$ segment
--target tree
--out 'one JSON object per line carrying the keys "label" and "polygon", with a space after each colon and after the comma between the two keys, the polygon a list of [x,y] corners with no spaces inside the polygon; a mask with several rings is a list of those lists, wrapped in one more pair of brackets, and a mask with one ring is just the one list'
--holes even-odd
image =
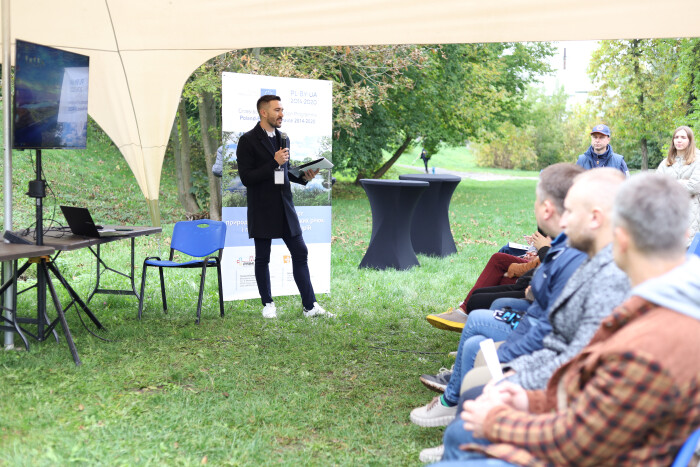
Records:
{"label": "tree", "polygon": [[661,150],[676,119],[685,113],[686,105],[673,90],[678,84],[676,78],[678,59],[678,40],[661,39],[649,40],[633,39],[635,40],[602,41],[600,47],[593,54],[589,68],[589,72],[597,89],[593,94],[594,100],[612,130],[617,152],[631,151],[634,157],[627,153],[627,160],[630,165],[638,165],[646,171],[650,163],[657,164],[662,159]]}
{"label": "tree", "polygon": [[[380,178],[396,161],[409,145],[418,140],[429,153],[436,152],[440,144],[462,145],[467,139],[481,136],[498,128],[500,124],[507,121],[519,124],[525,121],[523,99],[526,86],[538,74],[549,70],[544,60],[552,52],[549,44],[450,44],[439,46],[421,46],[423,60],[421,66],[407,69],[403,76],[411,81],[411,86],[390,88],[387,101],[375,105],[371,112],[362,113],[360,120],[363,127],[370,127],[361,136],[371,135],[371,139],[358,142],[354,135],[340,136],[333,152],[348,152],[346,167],[357,169],[358,179],[367,176]],[[390,159],[383,161],[383,150],[391,153]],[[360,151],[362,159],[356,157]]]}
{"label": "tree", "polygon": [[678,59],[678,86],[674,90],[678,99],[685,104],[685,114],[675,122],[675,126],[686,125],[697,128],[700,126],[700,38],[680,39]]}
{"label": "tree", "polygon": [[[333,103],[335,135],[354,135],[360,126],[359,119],[361,115],[372,111],[376,103],[386,100],[388,90],[411,85],[410,81],[403,76],[406,69],[420,64],[424,60],[415,46],[391,45],[387,46],[282,48],[270,48],[232,51],[212,59],[198,69],[187,83],[183,94],[198,111],[210,193],[210,212],[212,216],[220,210],[220,181],[211,175],[211,165],[217,145],[210,142],[218,141],[221,130],[217,116],[221,110],[220,96],[221,84],[221,73],[225,71],[316,79],[326,79],[334,81]],[[341,156],[335,156],[334,164],[341,169],[346,162]]]}
{"label": "tree", "polygon": [[220,97],[221,93],[221,73],[225,71],[226,61],[223,55],[210,60],[199,68],[190,78],[185,86],[183,95],[192,105],[196,107],[199,120],[201,143],[204,156],[204,165],[208,182],[209,206],[209,218],[220,221],[221,205],[221,179],[213,174],[211,170],[216,158],[216,152],[221,140],[221,128],[219,118],[221,111]]}
{"label": "tree", "polygon": [[[188,122],[184,99],[181,99],[178,108],[177,118],[171,133],[171,140],[174,151],[178,192],[179,199],[188,217],[193,217],[201,210],[193,193],[192,186],[190,160],[191,147],[189,135]],[[178,134],[178,122],[180,131]]]}

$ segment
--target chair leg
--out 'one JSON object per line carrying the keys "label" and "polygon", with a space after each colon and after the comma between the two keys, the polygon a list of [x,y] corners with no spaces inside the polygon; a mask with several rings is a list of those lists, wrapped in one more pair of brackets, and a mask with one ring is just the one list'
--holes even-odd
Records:
{"label": "chair leg", "polygon": [[220,315],[222,317],[224,317],[224,305],[223,301],[222,280],[222,276],[220,263],[217,263],[218,288],[219,295]]}
{"label": "chair leg", "polygon": [[140,320],[142,316],[142,312],[144,299],[144,295],[146,279],[146,274],[148,266],[144,261],[141,282],[141,284],[139,300],[138,319]]}
{"label": "chair leg", "polygon": [[166,294],[164,284],[163,268],[159,266],[160,283],[161,287],[161,291],[163,308],[164,312],[167,313],[167,307]]}
{"label": "chair leg", "polygon": [[200,324],[201,314],[201,307],[202,307],[204,287],[206,275],[206,262],[202,267],[200,282],[200,286],[198,299],[197,312],[196,324]]}

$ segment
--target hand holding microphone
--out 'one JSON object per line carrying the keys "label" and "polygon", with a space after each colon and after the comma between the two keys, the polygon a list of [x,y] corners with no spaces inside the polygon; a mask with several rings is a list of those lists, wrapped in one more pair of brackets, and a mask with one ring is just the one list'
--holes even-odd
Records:
{"label": "hand holding microphone", "polygon": [[274,158],[278,165],[281,166],[285,164],[289,159],[289,150],[286,148],[282,148],[276,152]]}
{"label": "hand holding microphone", "polygon": [[289,150],[287,146],[287,135],[285,132],[281,132],[280,137],[281,135],[281,148],[275,154],[274,160],[279,164],[277,165],[281,166],[285,164],[289,159]]}

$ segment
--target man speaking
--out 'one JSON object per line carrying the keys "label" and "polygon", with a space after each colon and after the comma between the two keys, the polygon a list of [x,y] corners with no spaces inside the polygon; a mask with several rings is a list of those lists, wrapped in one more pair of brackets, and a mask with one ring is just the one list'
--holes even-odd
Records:
{"label": "man speaking", "polygon": [[248,233],[255,243],[255,276],[263,307],[263,318],[277,318],[276,308],[271,295],[269,264],[272,238],[282,238],[291,255],[294,279],[301,296],[304,316],[309,317],[321,315],[333,317],[332,313],[327,312],[317,303],[311,282],[308,264],[308,250],[302,236],[302,232],[293,202],[290,181],[304,185],[315,177],[319,170],[307,170],[301,178],[288,172],[289,144],[286,134],[279,131],[283,118],[283,110],[280,97],[273,95],[264,95],[256,102],[260,121],[254,128],[240,137],[236,152],[239,175],[243,184],[247,187],[247,211]]}

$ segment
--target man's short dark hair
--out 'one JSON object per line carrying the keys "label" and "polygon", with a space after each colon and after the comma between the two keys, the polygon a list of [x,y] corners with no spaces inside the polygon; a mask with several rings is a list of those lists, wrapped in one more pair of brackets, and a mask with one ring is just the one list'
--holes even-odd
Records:
{"label": "man's short dark hair", "polygon": [[271,101],[281,101],[281,97],[274,95],[262,95],[258,100],[256,104],[256,107],[259,114],[262,105]]}
{"label": "man's short dark hair", "polygon": [[569,189],[573,184],[574,178],[585,170],[577,165],[569,163],[558,163],[545,168],[540,174],[539,181],[537,187],[537,192],[540,202],[548,199],[555,207],[559,215],[564,214],[564,201]]}

